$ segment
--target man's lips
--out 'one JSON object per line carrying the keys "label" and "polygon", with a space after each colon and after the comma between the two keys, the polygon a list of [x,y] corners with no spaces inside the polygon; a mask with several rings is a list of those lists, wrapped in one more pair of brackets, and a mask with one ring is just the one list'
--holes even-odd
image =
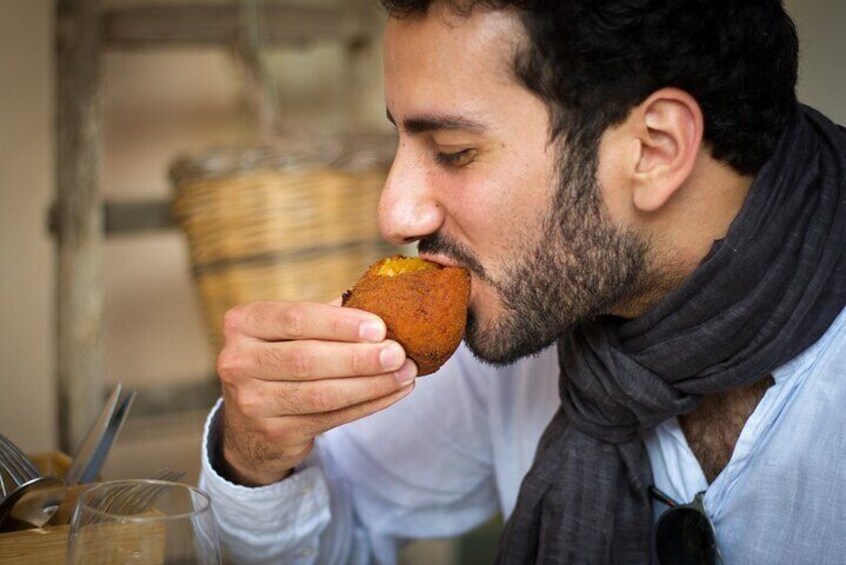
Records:
{"label": "man's lips", "polygon": [[423,259],[431,262],[436,263],[444,267],[459,267],[464,268],[459,264],[442,255],[438,254],[420,253],[419,257]]}

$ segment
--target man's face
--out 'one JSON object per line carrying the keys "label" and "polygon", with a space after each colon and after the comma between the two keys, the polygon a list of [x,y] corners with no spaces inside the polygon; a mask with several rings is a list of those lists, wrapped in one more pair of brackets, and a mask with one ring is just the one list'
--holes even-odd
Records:
{"label": "man's face", "polygon": [[513,12],[478,10],[468,17],[458,17],[436,3],[425,18],[408,20],[389,19],[385,39],[385,80],[388,114],[399,131],[399,147],[380,202],[381,232],[396,245],[419,240],[419,255],[444,264],[465,266],[471,271],[472,285],[466,342],[479,358],[494,363],[508,363],[546,347],[579,321],[596,314],[610,311],[636,284],[645,263],[647,245],[630,232],[617,227],[607,214],[596,178],[598,161],[597,148],[568,147],[565,142],[550,143],[548,106],[519,82],[513,70],[514,55],[524,42],[521,24]]}

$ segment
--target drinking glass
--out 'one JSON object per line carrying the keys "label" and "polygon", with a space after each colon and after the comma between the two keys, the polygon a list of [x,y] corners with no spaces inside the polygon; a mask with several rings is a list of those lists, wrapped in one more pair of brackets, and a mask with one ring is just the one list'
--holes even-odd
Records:
{"label": "drinking glass", "polygon": [[79,497],[71,522],[66,565],[96,564],[169,565],[196,563],[207,565],[219,565],[221,561],[217,535],[212,516],[209,496],[197,488],[179,483],[147,479],[103,482],[85,491]]}

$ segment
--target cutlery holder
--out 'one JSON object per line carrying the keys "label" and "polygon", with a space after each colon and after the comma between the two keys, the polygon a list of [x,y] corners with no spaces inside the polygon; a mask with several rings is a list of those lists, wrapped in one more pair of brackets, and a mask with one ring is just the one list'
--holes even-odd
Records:
{"label": "cutlery holder", "polygon": [[[67,496],[56,513],[45,528],[0,533],[0,565],[30,565],[34,563],[41,565],[64,565],[70,526],[69,522],[79,494],[92,485],[76,485],[69,487]],[[70,457],[60,452],[51,452],[44,454],[30,455],[31,459],[42,472],[63,477],[71,462]]]}

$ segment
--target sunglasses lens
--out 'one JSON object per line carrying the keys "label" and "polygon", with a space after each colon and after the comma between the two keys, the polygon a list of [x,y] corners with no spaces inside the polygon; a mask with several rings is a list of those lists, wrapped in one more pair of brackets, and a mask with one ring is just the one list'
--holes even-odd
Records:
{"label": "sunglasses lens", "polygon": [[716,563],[717,552],[714,534],[706,516],[702,513],[691,508],[680,507],[669,510],[662,516],[657,525],[656,536],[656,549],[660,565],[700,565]]}

